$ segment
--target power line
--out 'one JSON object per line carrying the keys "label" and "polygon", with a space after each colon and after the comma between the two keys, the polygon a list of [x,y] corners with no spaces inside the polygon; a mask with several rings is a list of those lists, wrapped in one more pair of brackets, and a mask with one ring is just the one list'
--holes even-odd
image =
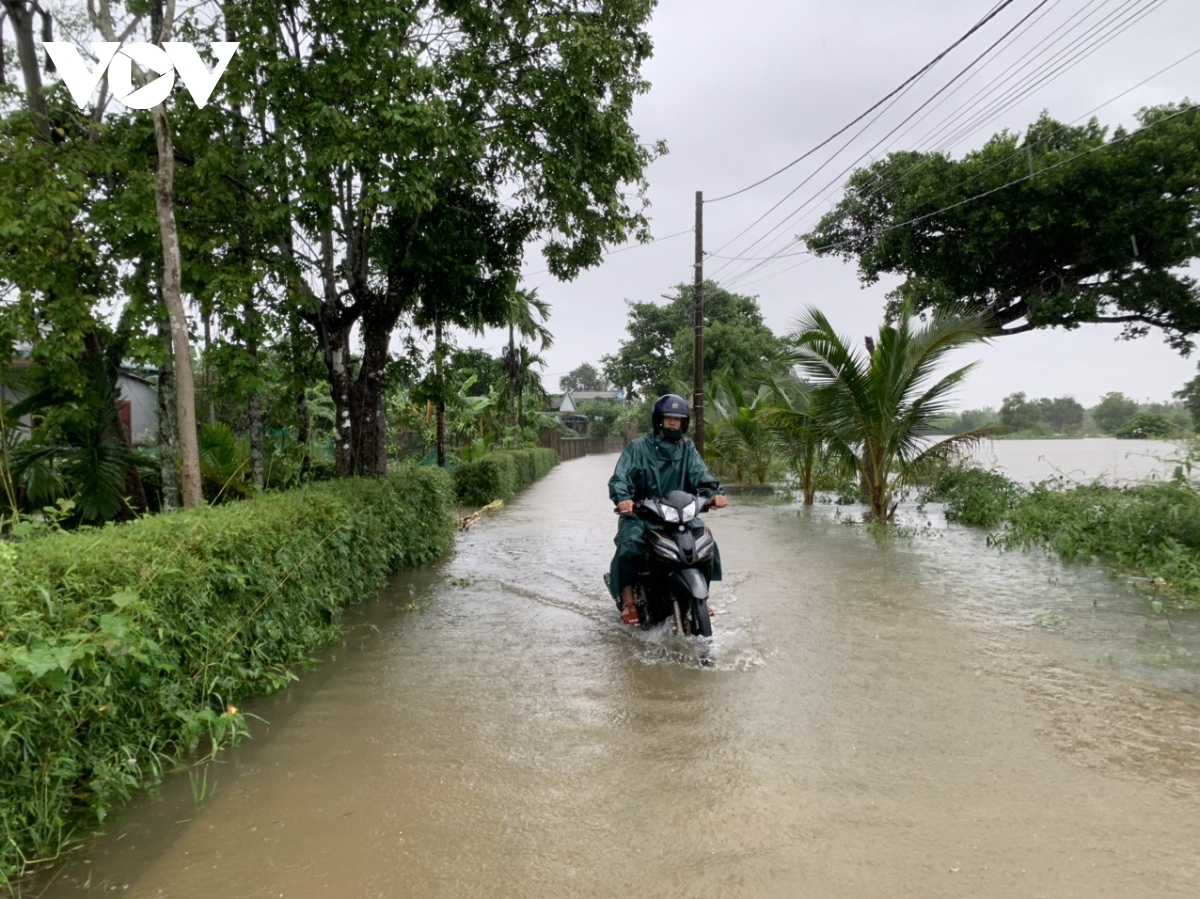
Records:
{"label": "power line", "polygon": [[[1051,0],[1042,1],[952,78],[903,121],[861,155],[820,191],[824,191],[833,184],[839,182],[841,178],[882,142],[892,135],[917,113],[963,76],[1006,40],[1025,22]],[[877,118],[862,129],[835,153],[762,215],[720,248],[718,252],[731,244],[768,216],[814,177],[820,171],[831,162],[869,127]],[[767,239],[785,225],[806,206],[817,199],[819,195],[815,195],[746,248],[748,251]],[[719,268],[718,272],[728,267],[728,263]],[[1054,0],[1055,4],[1062,0]],[[757,266],[750,270],[756,270]]]}
{"label": "power line", "polygon": [[958,121],[948,137],[943,140],[942,146],[951,146],[975,131],[992,118],[1005,112],[1082,59],[1092,54],[1162,5],[1167,0],[1153,0],[1140,9],[1130,12],[1125,19],[1114,26],[1064,61],[1063,57],[1073,52],[1114,19],[1124,14],[1130,3],[1110,15],[1038,68],[1006,91],[986,109],[968,116],[966,122]]}
{"label": "power line", "polygon": [[[884,234],[913,225],[976,201],[1016,185],[1032,180],[1038,175],[1058,169],[1079,159],[1096,153],[1129,140],[1175,118],[1200,109],[1200,104],[1191,104],[1171,114],[1125,134],[1114,138],[1108,142],[1078,153],[1040,169],[1033,170],[1028,174],[928,213],[874,231],[870,236],[876,238]],[[805,251],[814,258],[796,264],[759,280],[763,280],[785,272],[817,258],[811,251]],[[825,250],[849,245],[853,240],[845,240],[828,245]]]}
{"label": "power line", "polygon": [[[1015,158],[1064,132],[1082,120],[1087,118],[1106,106],[1200,54],[1200,49],[1196,49],[1125,90],[1084,113],[1065,125],[1046,134],[1030,144],[1026,144],[1012,153],[982,170],[972,174],[959,183],[960,187],[1012,162]],[[932,154],[898,174],[885,183],[877,186],[870,191],[868,198],[880,195],[884,190],[900,181],[929,161]],[[794,244],[790,241],[776,254],[766,257],[732,257],[749,261],[770,261],[776,258],[786,258],[802,254],[781,252]],[[745,277],[761,269],[764,266],[756,266],[736,277],[731,282],[731,286],[741,277]],[[790,270],[792,266],[779,271],[781,273]]]}
{"label": "power line", "polygon": [[[1045,77],[1031,88],[1026,90],[1022,95],[1022,98],[1038,88],[1052,77],[1057,77],[1067,68],[1078,63],[1079,60],[1095,51],[1100,46],[1114,38],[1116,34],[1130,27],[1143,17],[1151,12],[1166,0],[1151,0],[1150,5],[1132,14],[1116,26],[1104,34],[1099,41],[1096,41],[1087,47],[1085,51],[1078,53],[1065,63],[1061,65],[1049,76]],[[785,226],[794,218],[801,213],[803,209],[820,198],[820,191],[803,204],[795,209],[770,230],[747,248],[750,249],[769,237],[772,234],[780,230]],[[1098,30],[1111,22],[1113,18],[1122,15],[1131,3],[1127,3],[1123,7],[1117,10],[1117,12],[1109,16],[1098,25],[1086,33],[1065,50],[1060,52],[1053,61],[1056,61],[1066,53],[1070,52],[1093,35]],[[927,164],[930,156],[927,157],[894,177],[886,183],[881,184],[872,191],[869,196],[875,196],[879,194],[888,187],[902,179],[909,173],[922,165]],[[739,274],[734,275],[734,279],[743,278],[762,269],[772,257],[757,257],[760,261],[758,265],[754,265]],[[864,157],[878,146],[887,136],[884,137],[865,153],[861,155],[855,163],[848,167],[836,178],[825,186],[822,190],[826,190],[831,187],[840,182],[840,178]],[[994,106],[990,109],[985,109],[983,114],[976,116],[974,127],[977,128],[1000,113],[998,112],[993,115],[992,110],[996,109]],[[793,241],[789,239],[774,255],[774,259],[795,254],[788,254],[781,252],[786,248],[793,245]],[[1151,78],[1156,77],[1174,66],[1182,62],[1194,54],[1190,54],[1182,59],[1173,64],[1165,68]],[[945,122],[953,117],[953,113],[947,120],[943,120],[942,125],[936,126],[931,134],[936,132],[944,126]],[[1043,65],[1032,77],[1038,77],[1036,76],[1046,69],[1046,65]],[[1058,29],[1051,33],[1051,37],[1064,27],[1060,25]],[[1107,104],[1118,98],[1114,97],[1100,106],[1108,105]],[[1039,46],[1045,46],[1048,39],[1044,39]],[[1055,40],[1049,42],[1049,46],[1052,46],[1059,41]],[[1001,112],[1006,111],[1013,103],[1009,103]],[[1005,72],[1011,72],[1014,66],[1010,66]],[[1117,96],[1122,96],[1134,88],[1130,89]],[[993,85],[993,93],[996,88],[1003,85]],[[926,142],[929,138],[925,138],[918,144]],[[966,132],[960,130],[959,134],[965,134]],[[976,92],[976,97],[983,92]],[[895,128],[888,136],[895,133]],[[1048,135],[1042,138],[1043,140],[1051,135]],[[827,192],[826,197],[832,195]],[[1152,79],[1146,79],[1142,83]],[[929,100],[923,106],[928,105]],[[1027,77],[1025,83],[1030,79]],[[1132,2],[1137,2],[1137,0],[1132,0]],[[1030,55],[1026,53],[1026,58]],[[777,208],[779,204],[772,208]]]}
{"label": "power line", "polygon": [[1002,0],[996,6],[957,40],[899,86],[845,126],[794,160],[773,173],[739,190],[705,201],[705,203],[715,203],[744,193],[778,176],[831,142],[885,103],[922,77],[946,56],[1011,4],[1015,0]]}

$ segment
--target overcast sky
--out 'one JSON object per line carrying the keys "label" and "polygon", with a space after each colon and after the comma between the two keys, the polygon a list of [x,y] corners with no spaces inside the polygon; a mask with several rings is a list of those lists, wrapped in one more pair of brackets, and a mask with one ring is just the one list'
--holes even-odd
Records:
{"label": "overcast sky", "polygon": [[[767,176],[824,141],[916,73],[1000,3],[992,0],[660,0],[651,27],[656,52],[644,71],[653,87],[636,103],[635,127],[645,141],[665,139],[671,151],[647,170],[653,235],[661,239],[693,228],[695,190],[715,199]],[[901,149],[945,149],[957,158],[1003,128],[1022,132],[1044,110],[1068,124],[1093,112],[1105,125],[1130,124],[1142,106],[1200,98],[1200,53],[1200,20],[1199,0],[1017,0],[947,57],[841,153],[836,152],[862,125],[764,185],[728,200],[705,204],[705,251],[724,256],[794,253],[802,248],[786,245],[835,203],[847,168]],[[1089,326],[1072,332],[1052,331],[1019,335],[964,352],[955,362],[981,362],[958,395],[960,407],[999,406],[1004,396],[1019,390],[1033,396],[1071,395],[1089,407],[1108,391],[1121,391],[1139,400],[1165,400],[1196,373],[1197,356],[1186,360],[1168,348],[1157,333],[1133,342],[1118,341],[1119,326]],[[553,305],[554,346],[546,352],[545,386],[556,390],[559,377],[583,362],[597,363],[625,337],[626,300],[666,302],[659,297],[692,276],[693,239],[690,233],[607,256],[604,265],[565,285],[537,271],[545,266],[535,251],[528,256],[526,283]],[[802,255],[780,259],[751,274],[748,265],[709,258],[705,272],[727,288],[757,296],[768,325],[781,335],[809,303],[825,311],[840,331],[858,341],[879,326],[889,284],[861,288],[854,264]],[[1033,17],[964,78],[889,138],[884,137],[1031,11]],[[460,340],[498,354],[504,338],[493,334]],[[805,180],[810,180],[745,236],[733,239]],[[946,136],[974,116],[978,127],[947,145]],[[1020,94],[1037,80],[1045,83],[1023,99]]]}

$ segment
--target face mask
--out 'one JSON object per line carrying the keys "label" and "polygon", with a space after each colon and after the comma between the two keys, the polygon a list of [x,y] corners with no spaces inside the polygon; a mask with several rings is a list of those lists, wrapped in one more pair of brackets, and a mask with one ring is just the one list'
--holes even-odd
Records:
{"label": "face mask", "polygon": [[681,441],[684,435],[681,429],[677,429],[673,430],[664,428],[660,428],[660,433],[663,439],[671,443],[677,443]]}

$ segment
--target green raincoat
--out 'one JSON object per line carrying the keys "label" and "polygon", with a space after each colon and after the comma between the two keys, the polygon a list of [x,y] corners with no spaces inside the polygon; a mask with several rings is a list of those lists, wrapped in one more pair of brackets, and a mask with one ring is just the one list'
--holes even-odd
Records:
{"label": "green raincoat", "polygon": [[[625,448],[608,483],[610,498],[614,505],[624,500],[636,500],[663,496],[676,489],[695,493],[701,483],[716,481],[690,439],[685,438],[675,443],[650,435],[635,439]],[[609,589],[614,599],[619,598],[621,585],[632,581],[639,561],[645,551],[644,531],[649,526],[637,517],[621,516],[615,541],[617,548],[610,566]],[[721,581],[720,550],[715,548],[711,580]],[[698,517],[693,523],[694,528],[702,525]]]}

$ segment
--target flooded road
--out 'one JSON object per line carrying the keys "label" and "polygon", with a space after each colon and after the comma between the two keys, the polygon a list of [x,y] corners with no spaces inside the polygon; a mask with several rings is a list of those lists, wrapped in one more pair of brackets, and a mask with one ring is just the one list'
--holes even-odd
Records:
{"label": "flooded road", "polygon": [[602,584],[616,527],[604,490],[615,455],[565,462],[508,507],[461,536],[456,555],[434,569],[398,576],[379,600],[361,608],[344,642],[283,695],[252,703],[254,738],[208,767],[209,797],[197,802],[198,780],[174,775],[158,797],[142,800],[60,869],[25,890],[50,899],[89,891],[140,897],[782,897],[1147,897],[1200,895],[1200,725],[1195,622],[1153,620],[1130,589],[1096,571],[988,549],[981,534],[946,528],[880,542],[829,506],[808,510],[740,499],[707,517],[721,544],[727,580],[714,588],[716,666],[705,669],[688,641],[624,628]]}

